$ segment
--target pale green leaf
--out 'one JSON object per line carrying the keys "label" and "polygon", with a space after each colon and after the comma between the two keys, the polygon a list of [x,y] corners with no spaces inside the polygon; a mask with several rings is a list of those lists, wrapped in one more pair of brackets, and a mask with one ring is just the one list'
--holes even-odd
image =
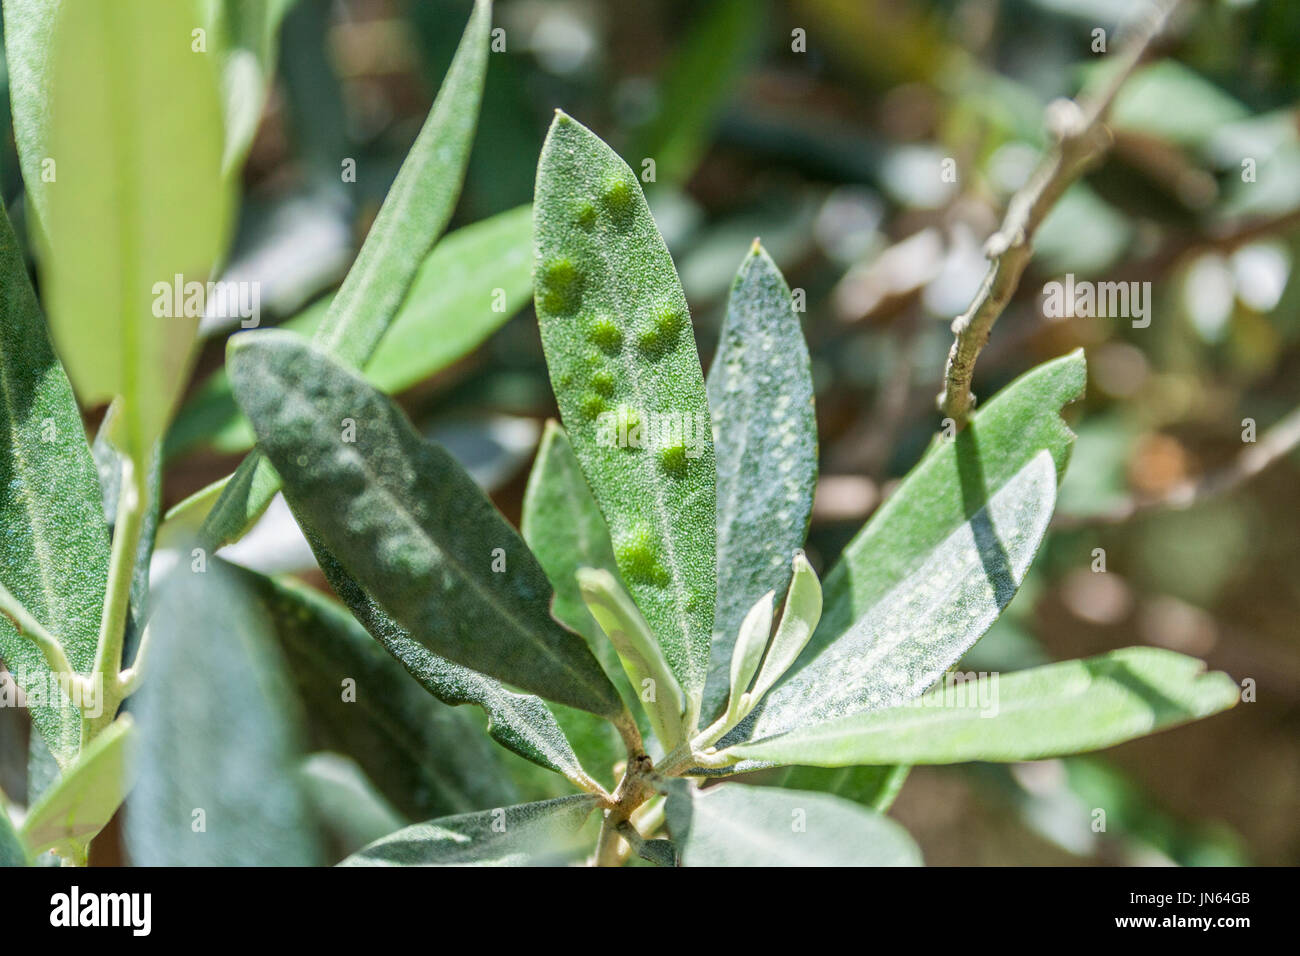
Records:
{"label": "pale green leaf", "polygon": [[1015,593],[1044,535],[1055,501],[1055,474],[1049,454],[1041,452],[964,524],[951,533],[905,581],[879,601],[863,617],[808,665],[784,679],[762,700],[744,735],[754,741],[799,727],[808,728],[854,714],[890,707],[921,695],[985,632]]}
{"label": "pale green leaf", "polygon": [[191,5],[170,0],[62,0],[49,51],[49,123],[44,147],[58,186],[46,191],[46,247],[41,255],[42,285],[56,345],[80,399],[91,405],[123,396],[123,449],[138,463],[146,460],[155,440],[162,434],[189,366],[199,318],[155,287],[209,279],[224,249],[231,216],[231,181],[222,171],[223,125],[216,65],[212,57],[189,50],[196,17]]}
{"label": "pale green leaf", "polygon": [[15,829],[9,815],[7,802],[0,793],[0,868],[25,866],[29,865],[30,857],[28,852]]}
{"label": "pale green leaf", "polygon": [[1233,707],[1241,690],[1226,673],[1206,671],[1202,661],[1160,648],[1131,647],[1092,658],[1043,666],[1007,675],[991,674],[974,681],[938,688],[907,704],[799,728],[777,737],[735,747],[737,756],[767,762],[831,766],[892,763],[937,764],[977,761],[1020,762],[1104,748]]}
{"label": "pale green leaf", "polygon": [[659,645],[636,605],[612,573],[599,569],[583,568],[578,571],[578,583],[584,602],[614,648],[633,687],[641,691],[639,697],[656,735],[667,751],[684,739],[683,714],[686,706],[682,691]]}
{"label": "pale green leaf", "polygon": [[809,354],[788,286],[776,266],[756,240],[734,279],[717,351],[707,378],[718,465],[717,549],[718,583],[711,662],[703,713],[710,717],[727,697],[727,666],[741,618],[756,599],[769,589],[783,595],[791,579],[791,554],[805,543],[817,474],[817,434]]}
{"label": "pale green leaf", "polygon": [[540,157],[534,206],[535,296],[543,347],[565,430],[610,530],[619,571],[649,623],[678,682],[697,708],[708,665],[715,590],[715,469],[707,401],[687,305],[671,259],[647,207],[637,177],[598,137],[568,116],[557,112]]}
{"label": "pale green leaf", "polygon": [[122,715],[97,735],[54,785],[50,787],[30,810],[22,826],[22,839],[34,856],[52,850],[70,859],[84,862],[88,844],[111,819],[125,798],[129,788],[128,761],[134,735],[131,715]]}
{"label": "pale green leaf", "polygon": [[767,692],[783,676],[798,657],[810,639],[820,617],[822,606],[822,593],[818,577],[802,552],[797,552],[792,562],[793,570],[779,625],[755,682],[752,694],[755,699],[761,699]]}
{"label": "pale green leaf", "polygon": [[578,846],[577,834],[599,801],[593,795],[580,795],[547,801],[494,809],[480,813],[442,818],[408,827],[375,842],[344,860],[341,866],[443,866],[464,865],[493,866],[526,866],[560,862],[573,856]]}
{"label": "pale green leaf", "polygon": [[613,719],[623,713],[622,701],[581,637],[561,627],[550,615],[551,586],[527,546],[453,457],[442,447],[421,438],[398,408],[361,378],[290,333],[274,330],[233,337],[227,358],[236,395],[258,433],[260,446],[286,482],[286,497],[294,511],[365,590],[404,629],[435,653],[540,695]]}
{"label": "pale green leaf", "polygon": [[52,183],[44,175],[43,163],[49,156],[49,123],[50,59],[53,32],[63,0],[3,0],[4,46],[15,141],[25,188],[31,213],[29,217],[35,231],[40,231],[46,218],[47,194]]}
{"label": "pale green leaf", "polygon": [[888,818],[841,798],[811,792],[727,783],[702,790],[679,784],[668,795],[667,824],[683,866],[908,866],[921,864],[920,852],[904,829]]}
{"label": "pale green leaf", "polygon": [[302,790],[299,772],[302,751],[297,703],[265,615],[230,569],[218,561],[210,561],[203,572],[195,573],[188,562],[181,563],[162,586],[158,606],[150,621],[149,678],[132,701],[138,724],[137,780],[127,805],[126,838],[131,860],[145,866],[315,865],[321,861],[314,821]]}
{"label": "pale green leaf", "polygon": [[409,824],[409,820],[396,810],[376,788],[359,765],[354,760],[336,753],[314,753],[305,760],[301,769],[304,791],[317,819],[333,836],[342,854],[346,855]]}
{"label": "pale green leaf", "polygon": [[740,625],[739,635],[735,643],[730,669],[730,692],[727,709],[728,721],[732,722],[740,716],[746,694],[763,658],[770,637],[773,617],[773,592],[770,591],[757,601]]}
{"label": "pale green leaf", "polygon": [[[93,665],[107,576],[109,549],[94,464],[70,385],[51,349],[41,314],[7,215],[0,211],[0,529],[0,583],[61,643],[72,667],[87,674]],[[68,766],[80,748],[81,718],[39,649],[19,634],[10,618],[0,615],[0,656],[19,687],[34,695],[28,702],[33,723],[60,766]]]}
{"label": "pale green leaf", "polygon": [[[488,53],[487,39],[491,23],[491,0],[477,0],[455,56],[427,118],[381,208],[354,263],[314,335],[312,343],[349,368],[364,368],[412,288],[420,266],[448,224],[460,191],[478,117]],[[279,477],[258,449],[253,451],[240,465],[205,522],[203,538],[213,549],[240,538],[265,510],[280,488]]]}

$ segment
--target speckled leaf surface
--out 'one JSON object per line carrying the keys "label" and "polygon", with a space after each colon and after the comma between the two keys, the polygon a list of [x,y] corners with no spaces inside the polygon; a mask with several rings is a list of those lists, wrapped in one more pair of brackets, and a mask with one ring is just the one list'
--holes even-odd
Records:
{"label": "speckled leaf surface", "polygon": [[581,779],[584,771],[548,705],[538,697],[511,692],[495,679],[434,654],[398,625],[328,552],[312,530],[305,531],[319,565],[330,586],[366,630],[389,652],[426,691],[447,705],[471,704],[482,708],[488,717],[488,734],[502,746],[524,758],[573,780]]}
{"label": "speckled leaf surface", "polygon": [[717,594],[711,659],[703,713],[710,717],[728,696],[727,672],[739,625],[752,604],[769,589],[783,596],[791,578],[791,556],[805,542],[817,474],[817,434],[810,360],[789,287],[773,261],[756,240],[733,281],[718,347],[706,381],[717,455]]}
{"label": "speckled leaf surface", "polygon": [[[200,574],[187,562],[180,564],[159,589],[158,606],[150,621],[149,677],[131,703],[138,723],[137,781],[127,801],[125,835],[131,861],[140,866],[290,866],[321,863],[316,827],[300,784],[300,712],[267,618],[226,565],[212,560]],[[201,810],[203,829],[195,828]]]}
{"label": "speckled leaf surface", "polygon": [[434,652],[529,691],[604,716],[617,717],[623,704],[582,638],[559,625],[550,615],[551,588],[543,571],[523,541],[457,461],[443,447],[423,439],[394,404],[360,377],[287,332],[270,331],[233,338],[227,359],[236,395],[258,434],[259,443],[285,481],[286,499],[339,562],[397,623]]}
{"label": "speckled leaf surface", "polygon": [[494,809],[486,812],[442,818],[411,826],[376,841],[344,860],[341,866],[523,866],[556,862],[573,856],[577,847],[576,836],[598,803],[592,795],[581,795]]}
{"label": "speckled leaf surface", "polygon": [[843,635],[806,666],[778,684],[763,701],[741,735],[756,740],[858,714],[890,707],[920,695],[985,632],[1016,592],[1046,530],[1055,502],[1055,472],[1050,455],[1042,451],[988,501],[987,505],[949,535],[905,581],[875,604]]}
{"label": "speckled leaf surface", "polygon": [[903,828],[888,818],[842,798],[805,791],[727,783],[702,791],[686,786],[674,786],[668,797],[666,816],[668,828],[683,866],[909,866],[921,864],[921,853]]}
{"label": "speckled leaf surface", "polygon": [[311,715],[311,748],[334,751],[352,758],[381,792],[408,820],[478,810],[511,803],[521,799],[496,759],[494,748],[472,715],[444,704],[430,694],[336,602],[290,579],[274,580],[241,569],[235,570],[272,625],[305,711]]}
{"label": "speckled leaf surface", "polygon": [[[347,367],[364,368],[407,296],[421,265],[449,222],[458,198],[476,127],[486,69],[491,18],[491,0],[477,0],[455,56],[429,114],[385,200],[354,263],[313,338],[314,343]],[[256,448],[241,464],[221,494],[204,525],[202,537],[213,549],[240,538],[265,510],[280,488],[280,478]]]}
{"label": "speckled leaf surface", "polygon": [[[88,673],[93,664],[106,581],[109,550],[94,463],[69,382],[53,353],[16,238],[7,216],[0,210],[0,532],[0,581],[46,629],[62,643],[71,666]],[[55,687],[44,703],[29,702],[32,721],[59,764],[67,766],[80,748],[81,715],[59,689],[38,647],[20,636],[10,619],[0,614],[0,656],[20,687],[33,690]]]}
{"label": "speckled leaf surface", "polygon": [[1236,704],[1241,690],[1227,673],[1206,671],[1202,661],[1162,649],[1135,646],[1088,659],[1053,664],[1007,675],[988,675],[962,685],[936,689],[909,704],[797,729],[772,739],[736,747],[736,753],[754,760],[824,766],[891,763],[940,764],[973,761],[1020,762],[1096,750],[1217,713]]}
{"label": "speckled leaf surface", "polygon": [[1082,397],[1086,381],[1086,367],[1082,349],[1036,367],[1000,391],[953,440],[942,442],[932,448],[851,542],[824,581],[824,608],[821,622],[800,663],[807,662],[838,637],[881,598],[927,560],[929,553],[980,508],[1043,449],[1050,453],[1059,483],[1068,462],[1075,435],[1058,415],[1061,407]]}
{"label": "speckled leaf surface", "polygon": [[688,309],[673,263],[648,209],[635,174],[597,136],[565,114],[557,113],[540,156],[534,205],[535,297],[543,346],[564,425],[590,487],[608,523],[619,571],[656,635],[675,675],[688,694],[699,698],[708,667],[715,588],[715,464],[706,395]]}

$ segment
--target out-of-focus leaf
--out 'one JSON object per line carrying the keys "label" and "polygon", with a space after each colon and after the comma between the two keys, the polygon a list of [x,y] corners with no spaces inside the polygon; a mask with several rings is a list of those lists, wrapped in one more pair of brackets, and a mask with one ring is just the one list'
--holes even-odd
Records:
{"label": "out-of-focus leaf", "polygon": [[432,697],[339,605],[311,589],[287,579],[273,580],[251,572],[234,570],[272,624],[311,725],[314,746],[349,756],[407,819],[478,810],[518,799],[478,722]]}
{"label": "out-of-focus leaf", "polygon": [[8,814],[7,802],[0,793],[0,868],[25,866],[29,865],[29,854],[18,835]]}
{"label": "out-of-focus leaf", "polygon": [[165,427],[188,368],[198,323],[188,293],[173,302],[175,285],[208,280],[225,246],[231,211],[230,180],[222,170],[223,123],[215,60],[192,52],[189,41],[196,17],[190,5],[169,0],[125,0],[109,5],[93,0],[61,0],[49,51],[48,126],[42,148],[42,171],[56,174],[58,187],[45,192],[46,247],[41,257],[43,289],[54,338],[78,395],[88,404],[123,398],[122,448],[135,462],[144,462]]}
{"label": "out-of-focus leaf", "polygon": [[[491,0],[477,0],[455,56],[424,125],[389,192],[354,263],[314,335],[313,343],[340,363],[353,369],[365,367],[409,292],[419,268],[447,225],[457,200],[476,125],[488,53],[487,40],[491,22]],[[225,488],[204,525],[203,539],[212,549],[240,538],[264,511],[280,488],[279,476],[256,449],[243,461]]]}
{"label": "out-of-focus leaf", "polygon": [[[1205,145],[1226,125],[1246,118],[1250,113],[1241,102],[1174,59],[1164,59],[1138,70],[1121,87],[1110,113],[1110,123],[1118,129],[1131,129],[1182,145],[1197,146]],[[1096,69],[1112,69],[1118,64],[1103,62]]]}
{"label": "out-of-focus leaf", "polygon": [[223,163],[227,171],[235,170],[242,162],[256,133],[275,66],[280,22],[296,0],[205,0],[207,28],[213,48],[219,58],[226,136]]}
{"label": "out-of-focus leaf", "polygon": [[799,766],[785,767],[773,771],[772,785],[795,790],[811,790],[848,799],[881,813],[886,812],[894,801],[907,778],[910,768],[906,765],[888,766],[863,766],[828,768]]}
{"label": "out-of-focus leaf", "polygon": [[838,797],[804,791],[728,783],[701,790],[687,786],[675,786],[668,795],[667,824],[683,866],[908,866],[921,864],[921,854],[904,829],[888,818]]}
{"label": "out-of-focus leaf", "polygon": [[441,818],[408,827],[371,844],[341,863],[346,866],[487,865],[496,866],[519,866],[559,862],[572,856],[576,847],[576,835],[598,802],[594,795],[579,795],[553,800],[495,809],[480,813]]}
{"label": "out-of-focus leaf", "polygon": [[809,356],[788,285],[761,245],[756,240],[735,277],[716,353],[707,381],[718,465],[717,508],[717,594],[709,674],[702,714],[710,719],[727,697],[729,664],[741,620],[760,595],[771,590],[782,596],[790,583],[792,554],[805,543],[817,473],[817,442],[813,387]]}
{"label": "out-of-focus leaf", "polygon": [[8,0],[3,3],[4,48],[15,140],[26,193],[32,210],[31,221],[38,231],[43,228],[47,206],[47,193],[52,183],[44,175],[44,161],[48,157],[49,127],[50,59],[54,26],[59,15],[62,0]]}
{"label": "out-of-focus leaf", "polygon": [[335,753],[315,753],[308,757],[301,768],[306,796],[321,824],[332,833],[342,848],[342,854],[348,854],[409,824],[409,820],[401,815],[374,786],[354,760]]}
{"label": "out-of-focus leaf", "polygon": [[939,688],[908,704],[802,727],[765,741],[737,746],[736,755],[766,762],[832,766],[891,763],[936,764],[976,761],[1017,762],[1100,749],[1216,713],[1236,704],[1241,690],[1228,674],[1207,671],[1201,661],[1164,649],[1133,647],[1092,658],[1049,665],[1008,675],[990,675],[954,688]]}
{"label": "out-of-focus leaf", "polygon": [[260,446],[286,482],[286,497],[294,511],[347,570],[401,627],[436,653],[528,690],[601,716],[619,717],[623,703],[581,637],[561,627],[550,615],[551,588],[540,566],[521,538],[449,453],[418,435],[399,409],[360,377],[290,333],[272,330],[233,338],[227,359],[236,395],[258,433]]}
{"label": "out-of-focus leaf", "polygon": [[536,255],[535,300],[552,385],[571,444],[610,530],[619,571],[663,649],[665,658],[690,701],[697,707],[707,671],[715,594],[716,476],[706,395],[685,298],[666,247],[647,208],[636,176],[596,135],[563,113],[557,113],[540,156],[534,211]]}
{"label": "out-of-focus leaf", "polygon": [[128,761],[133,738],[133,725],[130,715],[122,715],[97,735],[54,785],[47,790],[25,819],[22,828],[23,841],[34,856],[52,850],[75,861],[84,863],[88,844],[111,819],[125,798],[129,788]]}
{"label": "out-of-focus leaf", "polygon": [[712,124],[743,73],[765,29],[768,12],[766,0],[719,0],[706,6],[663,68],[655,113],[639,131],[627,154],[637,164],[647,158],[655,160],[656,183],[676,184],[688,179],[707,147]]}
{"label": "out-of-focus leaf", "polygon": [[840,718],[890,707],[916,697],[937,680],[983,634],[1014,595],[1045,533],[1055,500],[1055,473],[1050,455],[1044,450],[988,500],[987,504],[954,531],[898,587],[885,596],[811,662],[779,684],[764,698],[744,734],[753,741],[799,728],[804,731]]}
{"label": "out-of-focus leaf", "polygon": [[[87,674],[93,666],[110,555],[94,465],[72,389],[50,346],[40,311],[8,216],[0,210],[0,529],[0,581],[61,644],[72,667]],[[21,636],[9,617],[0,614],[0,655],[17,685],[33,696],[28,700],[32,721],[60,766],[71,765],[80,747],[81,717],[37,646]]]}
{"label": "out-of-focus leaf", "polygon": [[[425,380],[467,354],[527,304],[531,291],[531,206],[524,206],[450,233],[437,244],[421,266],[409,294],[365,368],[366,379],[386,393],[394,394]],[[167,436],[166,452],[169,459],[202,444],[225,454],[246,451],[256,438],[233,397],[225,369],[214,372],[179,412]],[[310,337],[320,327],[333,299],[325,297],[279,327]]]}
{"label": "out-of-focus leaf", "polygon": [[126,839],[132,861],[145,866],[315,865],[321,861],[313,819],[301,788],[298,704],[275,646],[269,621],[236,577],[222,562],[212,561],[201,574],[183,562],[162,586],[158,609],[150,621],[149,677],[133,702],[139,726],[137,781],[127,805]]}

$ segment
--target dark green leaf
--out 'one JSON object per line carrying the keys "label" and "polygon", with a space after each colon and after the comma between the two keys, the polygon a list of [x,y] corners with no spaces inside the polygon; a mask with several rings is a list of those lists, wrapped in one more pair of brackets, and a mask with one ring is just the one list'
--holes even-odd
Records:
{"label": "dark green leaf", "polygon": [[817,438],[812,377],[808,352],[787,283],[756,240],[733,283],[717,351],[707,381],[718,462],[717,555],[718,582],[711,661],[703,714],[710,718],[727,698],[729,663],[741,620],[755,601],[768,590],[784,596],[791,579],[791,557],[804,544],[817,476]]}
{"label": "dark green leaf", "polygon": [[598,803],[596,796],[579,795],[553,800],[495,809],[480,813],[441,818],[409,827],[381,839],[343,861],[342,866],[490,865],[495,866],[522,866],[557,862],[572,856],[577,846],[577,834]]}
{"label": "dark green leaf", "polygon": [[293,510],[393,620],[435,653],[530,691],[614,719],[624,710],[621,700],[581,637],[559,626],[550,615],[551,587],[528,547],[448,451],[421,438],[394,404],[362,379],[290,333],[274,330],[232,338],[228,362],[236,395],[258,433],[260,446],[286,481],[286,496]]}
{"label": "dark green leaf", "polygon": [[734,748],[738,756],[761,761],[829,766],[890,763],[937,764],[976,761],[1019,762],[1100,749],[1213,714],[1235,705],[1241,690],[1226,673],[1206,672],[1203,662],[1165,649],[1134,647],[1088,659],[1048,665],[1008,675],[989,674],[975,681],[937,689],[908,704],[799,728],[775,738]]}
{"label": "dark green leaf", "polygon": [[565,114],[557,113],[541,153],[534,206],[535,296],[542,339],[551,379],[568,437],[609,527],[619,571],[651,626],[678,681],[697,709],[708,665],[715,590],[715,468],[706,395],[686,302],[670,257],[646,205],[636,176],[598,137]]}
{"label": "dark green leaf", "polygon": [[336,753],[315,753],[306,759],[301,769],[304,791],[318,820],[334,837],[342,855],[349,854],[376,840],[409,825],[409,819],[403,817],[375,787],[355,761]]}
{"label": "dark green leaf", "polygon": [[[87,674],[93,665],[106,582],[109,552],[94,464],[70,385],[51,349],[40,311],[7,215],[0,211],[0,529],[0,581],[62,645],[72,667]],[[29,691],[52,690],[39,705],[32,701],[31,718],[59,765],[68,766],[80,748],[81,716],[61,690],[38,647],[19,635],[11,620],[0,614],[0,655],[19,686]]]}
{"label": "dark green leaf", "polygon": [[272,624],[305,710],[311,716],[312,746],[338,752],[356,761],[370,780],[409,819],[478,810],[518,799],[479,724],[466,713],[443,704],[429,694],[338,604],[293,580],[272,580],[252,572],[233,570]]}

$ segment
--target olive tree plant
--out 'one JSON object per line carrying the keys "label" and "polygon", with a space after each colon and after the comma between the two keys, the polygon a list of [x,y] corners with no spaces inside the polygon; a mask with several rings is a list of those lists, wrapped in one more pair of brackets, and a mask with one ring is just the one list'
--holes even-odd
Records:
{"label": "olive tree plant", "polygon": [[[55,355],[12,228],[0,222],[0,515],[0,658],[29,699],[35,730],[27,812],[0,813],[0,862],[25,863],[48,851],[76,863],[127,796],[127,849],[137,863],[409,865],[519,863],[706,865],[915,864],[920,851],[886,812],[911,765],[1039,759],[1106,747],[1232,707],[1239,695],[1234,680],[1176,652],[1140,647],[955,684],[945,678],[1014,597],[1047,531],[1073,438],[1059,411],[1084,391],[1084,355],[1074,352],[1031,370],[934,443],[822,578],[802,551],[817,480],[817,432],[810,361],[789,287],[760,242],[741,250],[717,351],[704,376],[680,280],[632,170],[590,130],[558,110],[540,153],[531,225],[510,241],[532,243],[533,300],[560,421],[546,424],[516,530],[446,448],[423,436],[377,382],[379,343],[405,320],[421,268],[435,266],[469,152],[486,66],[491,5],[479,0],[434,106],[348,275],[309,336],[294,328],[241,331],[228,340],[226,380],[257,441],[233,476],[176,508],[162,525],[180,562],[151,590],[147,568],[159,527],[157,447],[187,367],[197,323],[156,318],[148,309],[152,281],[221,262],[231,176],[245,147],[221,71],[240,56],[192,58],[177,117],[135,118],[128,94],[81,112],[63,104],[81,94],[108,49],[90,0],[66,0],[44,30],[8,31],[9,59],[30,71],[13,95],[22,157],[59,156],[60,179],[42,186],[27,173]],[[237,567],[213,553],[243,535],[281,490],[334,595]],[[127,25],[158,30],[129,64],[107,64],[142,89],[171,68],[168,35],[190,31],[190,14],[163,0],[126,0]],[[183,167],[142,145],[199,123],[226,134],[193,141]],[[85,208],[110,214],[112,251],[83,244],[74,222]],[[115,405],[94,444],[86,441],[74,394]],[[465,319],[452,309],[432,327],[426,347],[450,362],[436,340]],[[53,84],[46,127],[35,121],[40,78]],[[199,202],[200,225],[165,215],[176,202]],[[137,206],[124,210],[110,184],[135,182]],[[122,148],[93,152],[78,143],[91,131]]]}

